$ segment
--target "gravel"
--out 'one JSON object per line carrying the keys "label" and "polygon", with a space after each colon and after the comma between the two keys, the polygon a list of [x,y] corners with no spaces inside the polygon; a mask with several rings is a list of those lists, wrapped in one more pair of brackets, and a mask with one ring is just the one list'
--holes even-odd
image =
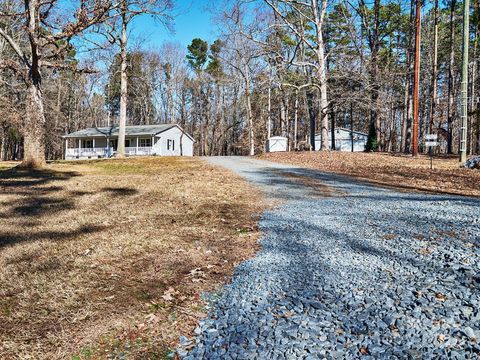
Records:
{"label": "gravel", "polygon": [[[262,188],[269,199],[280,200],[280,205],[264,213],[260,223],[263,234],[261,249],[254,258],[239,265],[230,284],[214,297],[208,318],[201,320],[190,345],[189,339],[183,338],[178,353],[183,359],[352,359],[356,358],[375,359],[427,359],[432,358],[471,359],[480,357],[480,201],[473,198],[400,192],[367,185],[344,177],[246,158],[209,158],[209,162],[231,169]],[[335,190],[334,196],[323,197],[299,180],[298,176],[314,178]]]}
{"label": "gravel", "polygon": [[465,168],[472,169],[480,169],[480,156],[476,156],[466,161],[466,162],[464,165]]}

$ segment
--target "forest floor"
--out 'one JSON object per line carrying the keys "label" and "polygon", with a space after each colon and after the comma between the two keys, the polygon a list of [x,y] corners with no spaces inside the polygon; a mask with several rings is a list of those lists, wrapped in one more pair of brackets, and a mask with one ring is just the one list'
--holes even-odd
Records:
{"label": "forest floor", "polygon": [[258,247],[257,216],[264,207],[259,192],[235,175],[197,159],[177,158],[143,158],[86,162],[61,162],[49,165],[44,171],[27,172],[13,169],[14,163],[0,163],[0,324],[0,358],[71,359],[90,359],[115,358],[144,359],[165,358],[177,342],[180,334],[189,334],[206,311],[201,294],[216,289],[228,280],[235,265],[252,256]]}
{"label": "forest floor", "polygon": [[417,158],[405,155],[382,153],[319,152],[291,152],[289,153],[272,153],[261,155],[262,159],[288,164],[319,170],[325,172],[351,176],[382,186],[393,186],[398,190],[404,189],[410,191],[424,191],[437,193],[456,194],[475,196],[480,196],[480,171],[460,168],[457,157],[435,157],[433,161],[433,170],[430,169],[430,158],[422,154]]}

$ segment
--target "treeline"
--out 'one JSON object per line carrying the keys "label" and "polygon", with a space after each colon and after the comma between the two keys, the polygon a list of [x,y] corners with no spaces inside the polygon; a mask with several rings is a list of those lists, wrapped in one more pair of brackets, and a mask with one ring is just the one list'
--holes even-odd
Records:
{"label": "treeline", "polygon": [[[369,133],[369,151],[412,152],[413,96],[413,66],[415,47],[415,3],[411,1],[332,1],[228,0],[212,10],[218,31],[218,40],[209,43],[192,35],[192,43],[185,49],[177,44],[167,42],[161,48],[152,50],[133,45],[126,50],[124,70],[121,48],[104,46],[93,49],[90,43],[88,55],[77,55],[79,41],[75,37],[89,38],[84,33],[91,31],[96,42],[99,35],[117,27],[112,11],[122,14],[122,1],[112,2],[104,1],[101,9],[95,6],[83,16],[91,20],[68,19],[74,35],[60,37],[52,26],[50,36],[44,28],[40,38],[54,37],[51,42],[44,40],[42,54],[51,53],[56,65],[41,67],[42,84],[36,85],[41,92],[44,112],[43,133],[34,132],[41,135],[47,159],[62,158],[62,135],[85,127],[117,124],[121,115],[122,91],[122,72],[125,71],[128,86],[125,97],[127,124],[178,123],[196,138],[195,152],[199,155],[254,154],[264,150],[267,137],[279,135],[288,137],[290,151],[311,149],[313,134],[322,134],[322,150],[328,149],[328,132],[337,126]],[[463,3],[453,0],[441,3],[434,0],[422,3],[419,127],[419,151],[426,151],[422,140],[426,134],[434,133],[439,135],[438,153],[458,153],[460,128],[460,82],[462,15]],[[26,136],[33,128],[27,112],[32,110],[28,84],[35,82],[17,68],[21,63],[9,37],[32,59],[29,32],[24,30],[21,6],[24,1],[8,1],[0,6],[0,58],[0,158],[5,159],[22,158]],[[468,154],[480,153],[479,69],[480,1],[475,0],[471,10],[469,83]],[[52,1],[39,2],[39,15],[48,17],[47,8]],[[158,12],[158,8],[142,8],[147,13]],[[61,54],[56,52],[55,47],[63,48]]]}

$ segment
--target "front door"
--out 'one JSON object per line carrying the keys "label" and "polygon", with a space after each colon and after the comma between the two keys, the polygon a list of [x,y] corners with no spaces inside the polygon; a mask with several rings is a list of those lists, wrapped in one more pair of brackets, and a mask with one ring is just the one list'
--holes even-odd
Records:
{"label": "front door", "polygon": [[117,150],[118,142],[118,140],[110,140],[110,142],[109,147],[113,149],[115,151]]}

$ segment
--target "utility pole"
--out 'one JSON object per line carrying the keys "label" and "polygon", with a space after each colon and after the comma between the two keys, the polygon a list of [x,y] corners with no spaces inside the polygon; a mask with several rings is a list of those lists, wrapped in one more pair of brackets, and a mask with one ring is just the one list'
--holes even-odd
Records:
{"label": "utility pole", "polygon": [[461,94],[461,131],[460,138],[460,162],[463,163],[467,161],[467,134],[468,112],[468,73],[469,51],[469,6],[470,8],[469,0],[464,0],[463,29],[463,40],[462,63],[462,71]]}
{"label": "utility pole", "polygon": [[415,48],[414,71],[414,82],[413,105],[413,113],[414,119],[413,126],[412,153],[414,157],[418,156],[418,134],[419,98],[419,94],[420,60],[420,38],[421,4],[421,0],[416,0],[415,36]]}
{"label": "utility pole", "polygon": [[435,0],[434,11],[434,48],[432,68],[431,96],[431,109],[429,127],[429,133],[431,134],[433,133],[435,116],[437,97],[437,79],[438,57],[438,41],[439,21],[439,17],[438,0]]}

